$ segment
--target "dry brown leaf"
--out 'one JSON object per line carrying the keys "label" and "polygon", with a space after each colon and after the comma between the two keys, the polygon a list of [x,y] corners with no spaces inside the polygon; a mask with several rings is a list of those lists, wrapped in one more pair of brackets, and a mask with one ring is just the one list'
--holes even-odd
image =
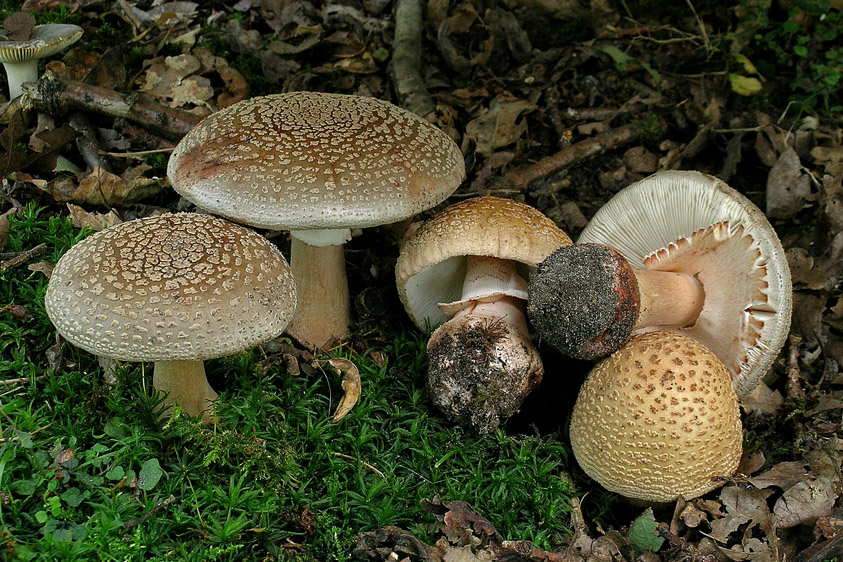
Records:
{"label": "dry brown leaf", "polygon": [[466,125],[466,137],[474,140],[476,144],[476,153],[488,157],[498,148],[504,147],[517,141],[527,129],[527,123],[519,117],[523,114],[532,111],[537,107],[533,104],[523,99],[516,99],[506,95],[502,95],[493,99],[490,103],[488,111]]}
{"label": "dry brown leaf", "polygon": [[332,423],[337,423],[349,413],[357,402],[361,392],[361,382],[359,372],[356,366],[350,360],[339,358],[333,358],[327,361],[342,377],[342,386],[344,394],[340,401],[332,418]]}
{"label": "dry brown leaf", "polygon": [[743,537],[751,536],[753,528],[759,527],[769,538],[772,534],[773,517],[768,508],[766,500],[773,491],[756,489],[746,490],[741,489],[736,486],[728,486],[723,488],[720,494],[721,501],[727,512],[719,518],[712,521],[710,525],[712,531],[707,535],[722,544],[726,544],[729,540],[731,534],[743,528]]}
{"label": "dry brown leaf", "polygon": [[35,263],[27,265],[27,269],[34,272],[39,272],[45,275],[45,277],[49,279],[55,266],[51,263],[44,261],[40,261]]}
{"label": "dry brown leaf", "polygon": [[811,195],[810,182],[810,177],[802,172],[802,166],[798,155],[792,147],[788,147],[780,156],[768,175],[766,194],[767,215],[772,218],[792,218],[803,208],[808,205],[808,200]]}
{"label": "dry brown leaf", "polygon": [[829,478],[822,477],[811,480],[804,480],[789,488],[776,502],[773,509],[777,528],[789,528],[801,524],[812,524],[822,517],[830,515],[838,495],[835,490],[835,483]]}
{"label": "dry brown leaf", "polygon": [[759,475],[749,479],[749,482],[758,489],[768,488],[774,486],[785,490],[808,477],[807,463],[800,461],[794,461],[790,462],[782,462],[777,464],[770,469]]}
{"label": "dry brown leaf", "polygon": [[775,414],[780,408],[784,402],[784,398],[778,390],[773,390],[762,381],[752,392],[741,400],[741,406],[747,414],[758,413]]}
{"label": "dry brown leaf", "polygon": [[69,211],[69,216],[72,224],[78,228],[87,228],[96,231],[100,231],[106,228],[122,222],[122,220],[116,212],[112,209],[105,213],[89,212],[78,206],[71,203],[67,203],[67,207]]}
{"label": "dry brown leaf", "polygon": [[64,190],[50,189],[57,187],[52,181],[48,185],[48,190],[58,202],[73,201],[77,203],[112,206],[118,203],[134,202],[158,192],[165,186],[165,180],[157,178],[134,177],[129,181],[97,167],[74,188],[68,191],[66,185],[61,186]]}

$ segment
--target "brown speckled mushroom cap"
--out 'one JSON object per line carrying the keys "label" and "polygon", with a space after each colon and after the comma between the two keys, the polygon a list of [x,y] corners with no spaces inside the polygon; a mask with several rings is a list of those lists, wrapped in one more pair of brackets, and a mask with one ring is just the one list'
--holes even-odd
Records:
{"label": "brown speckled mushroom cap", "polygon": [[558,247],[571,243],[570,239],[555,223],[533,207],[510,199],[495,197],[477,197],[448,206],[423,224],[403,243],[396,266],[396,279],[399,296],[414,323],[422,329],[433,328],[445,321],[446,317],[437,305],[441,303],[451,303],[459,300],[466,271],[466,256],[487,256],[517,262],[521,276],[526,279],[532,269]]}
{"label": "brown speckled mushroom cap", "polygon": [[760,209],[745,197],[717,178],[696,171],[669,171],[658,173],[623,189],[598,211],[582,233],[578,242],[604,244],[618,251],[633,267],[684,273],[696,276],[703,285],[706,301],[694,326],[680,328],[662,327],[657,328],[687,335],[699,341],[716,354],[732,374],[738,397],[743,397],[756,387],[780,351],[789,331],[792,302],[791,277],[784,251],[774,230]]}
{"label": "brown speckled mushroom cap", "polygon": [[60,51],[77,41],[83,35],[83,29],[77,25],[69,24],[46,24],[33,27],[29,39],[24,41],[0,41],[0,63],[21,63],[35,59],[47,57]]}
{"label": "brown speckled mushroom cap", "polygon": [[629,498],[658,503],[694,498],[723,484],[718,478],[731,476],[737,468],[741,456],[742,431],[738,401],[729,373],[715,355],[698,342],[686,336],[667,332],[650,332],[634,337],[614,354],[600,362],[588,376],[579,393],[571,418],[570,435],[573,452],[579,464],[587,474],[607,489]]}
{"label": "brown speckled mushroom cap", "polygon": [[128,361],[202,360],[234,354],[272,338],[283,332],[295,309],[295,284],[289,267],[278,249],[254,231],[216,217],[192,213],[181,213],[149,217],[116,225],[84,239],[64,254],[53,271],[45,297],[47,313],[58,331],[71,343],[97,355]]}
{"label": "brown speckled mushroom cap", "polygon": [[304,230],[343,229],[374,226],[399,221],[440,203],[456,189],[466,175],[461,152],[450,137],[422,118],[384,101],[373,98],[313,92],[295,92],[248,99],[208,116],[180,141],[168,164],[168,176],[175,190],[204,210],[254,226],[273,229]]}

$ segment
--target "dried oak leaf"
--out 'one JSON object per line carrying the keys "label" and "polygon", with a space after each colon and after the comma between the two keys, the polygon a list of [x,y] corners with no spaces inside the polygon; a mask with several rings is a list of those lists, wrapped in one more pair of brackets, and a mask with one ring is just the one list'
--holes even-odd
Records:
{"label": "dried oak leaf", "polygon": [[801,524],[812,524],[822,517],[830,515],[838,495],[835,490],[835,482],[825,476],[814,479],[804,480],[786,490],[782,496],[775,503],[773,511],[777,528],[789,528]]}
{"label": "dried oak leaf", "polygon": [[773,390],[762,381],[752,392],[741,400],[741,406],[747,414],[756,413],[760,413],[775,414],[783,404],[784,398],[778,390]]}
{"label": "dried oak leaf", "polygon": [[770,469],[756,476],[749,479],[749,482],[758,489],[764,489],[773,486],[785,490],[804,480],[808,477],[807,463],[803,461],[792,461],[790,462],[781,462],[777,464]]}
{"label": "dried oak leaf", "polygon": [[475,141],[477,153],[488,158],[495,150],[515,142],[523,135],[527,128],[527,123],[521,119],[521,115],[532,111],[537,107],[528,101],[505,95],[501,95],[491,100],[488,111],[466,124],[466,137]]}
{"label": "dried oak leaf", "polygon": [[124,177],[117,176],[98,167],[94,168],[90,175],[84,178],[76,185],[72,182],[50,182],[45,185],[35,184],[51,194],[56,201],[63,202],[70,201],[95,205],[113,206],[118,203],[134,202],[159,192],[165,186],[165,180],[160,178],[147,178],[139,175],[136,169],[144,169],[143,165],[124,173]]}
{"label": "dried oak leaf", "polygon": [[107,213],[89,212],[78,206],[71,203],[67,203],[67,207],[69,211],[69,217],[73,225],[78,228],[87,228],[96,231],[100,231],[106,228],[122,222],[122,220],[112,208]]}
{"label": "dried oak leaf", "polygon": [[739,528],[744,527],[743,537],[750,537],[755,526],[761,529],[767,537],[771,537],[773,532],[772,526],[773,517],[768,508],[766,501],[773,491],[758,489],[744,490],[735,486],[725,486],[720,494],[721,501],[727,512],[711,522],[711,532],[707,535],[722,544],[727,544],[731,534],[736,532]]}

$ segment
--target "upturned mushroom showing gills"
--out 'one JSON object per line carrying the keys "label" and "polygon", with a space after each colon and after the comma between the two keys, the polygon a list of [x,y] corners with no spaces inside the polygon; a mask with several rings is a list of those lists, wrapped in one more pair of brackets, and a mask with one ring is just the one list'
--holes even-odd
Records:
{"label": "upturned mushroom showing gills", "polygon": [[442,202],[458,187],[465,175],[464,157],[449,136],[422,118],[379,99],[313,92],[296,92],[243,100],[206,118],[181,140],[169,161],[168,175],[175,190],[200,208],[251,226],[292,232],[291,264],[299,291],[299,308],[287,332],[307,346],[324,347],[348,336],[351,320],[343,246],[351,237],[351,229],[398,222]]}
{"label": "upturned mushroom showing gills", "polygon": [[692,499],[715,488],[736,471],[741,457],[742,431],[738,401],[730,374],[716,356],[695,340],[683,335],[657,331],[636,335],[617,351],[597,364],[580,389],[571,418],[570,437],[574,455],[585,472],[605,488],[631,499],[654,503],[672,502],[680,498]]}
{"label": "upturned mushroom showing gills", "polygon": [[516,411],[530,391],[542,380],[543,368],[539,355],[531,343],[524,310],[526,279],[533,268],[556,248],[571,242],[568,236],[549,219],[528,205],[497,197],[478,197],[449,206],[424,223],[403,242],[396,266],[396,277],[399,296],[413,322],[423,330],[439,326],[430,336],[427,347],[429,361],[427,387],[433,402],[449,419],[482,433],[490,433]]}
{"label": "upturned mushroom showing gills", "polygon": [[23,93],[22,83],[38,80],[38,65],[40,59],[48,57],[61,51],[78,40],[83,35],[83,29],[77,25],[67,24],[46,24],[34,26],[28,39],[17,41],[8,40],[0,42],[0,60],[5,66],[10,93],[10,99],[15,99]]}
{"label": "upturned mushroom showing gills", "polygon": [[297,295],[291,270],[278,249],[258,233],[216,217],[192,213],[153,216],[116,225],[82,240],[65,253],[55,266],[45,296],[46,312],[57,330],[73,344],[91,353],[124,361],[154,361],[153,386],[158,391],[168,393],[164,402],[167,411],[177,403],[191,416],[201,416],[206,424],[214,421],[211,404],[218,396],[206,379],[203,360],[235,354],[282,334],[293,314]]}
{"label": "upturned mushroom showing gills", "polygon": [[660,172],[623,189],[595,214],[576,244],[559,250],[540,265],[530,283],[528,312],[534,329],[546,343],[571,356],[589,359],[605,356],[623,344],[631,335],[653,330],[663,330],[688,335],[709,348],[729,369],[740,399],[755,388],[774,360],[788,335],[791,313],[791,279],[783,248],[767,218],[752,202],[717,178],[693,171]]}

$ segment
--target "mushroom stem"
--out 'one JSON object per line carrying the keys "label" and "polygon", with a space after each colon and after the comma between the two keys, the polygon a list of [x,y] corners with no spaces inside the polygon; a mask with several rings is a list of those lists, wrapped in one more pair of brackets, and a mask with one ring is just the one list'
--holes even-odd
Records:
{"label": "mushroom stem", "polygon": [[427,388],[433,402],[450,419],[484,434],[491,432],[518,409],[526,396],[542,380],[543,368],[540,357],[530,341],[522,293],[526,296],[526,282],[516,273],[514,261],[486,257],[469,256],[461,301],[439,305],[449,319],[432,333],[427,346],[429,361]]}
{"label": "mushroom stem", "polygon": [[310,347],[325,347],[348,336],[351,323],[351,316],[343,246],[339,245],[313,246],[299,239],[294,231],[292,236],[290,265],[296,282],[298,304],[295,314],[286,331],[297,340]]}
{"label": "mushroom stem", "polygon": [[153,386],[158,392],[168,393],[163,402],[166,407],[164,411],[164,416],[169,416],[171,408],[177,404],[189,415],[195,417],[201,416],[204,424],[209,425],[215,422],[212,403],[217,399],[218,395],[210,386],[205,375],[204,362],[191,360],[175,360],[171,361],[158,361],[154,363]]}
{"label": "mushroom stem", "polygon": [[26,82],[33,82],[38,80],[38,59],[17,63],[3,63],[6,71],[10,94],[9,100],[13,100],[23,93],[22,84]]}
{"label": "mushroom stem", "polygon": [[696,277],[683,273],[632,268],[639,287],[639,314],[633,329],[660,326],[670,326],[685,327],[693,325],[698,318],[705,302],[705,293],[702,285]]}

